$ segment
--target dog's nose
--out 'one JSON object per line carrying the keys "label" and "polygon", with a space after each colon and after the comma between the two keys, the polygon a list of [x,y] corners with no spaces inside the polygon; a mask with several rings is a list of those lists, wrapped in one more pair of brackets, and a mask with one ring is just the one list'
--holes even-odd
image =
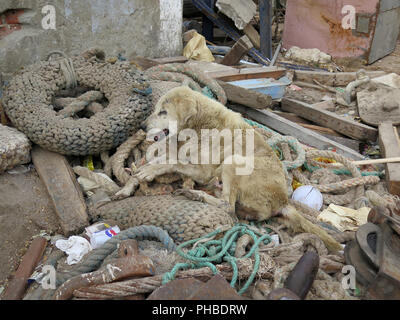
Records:
{"label": "dog's nose", "polygon": [[143,131],[146,131],[147,127],[147,125],[143,123],[140,127]]}

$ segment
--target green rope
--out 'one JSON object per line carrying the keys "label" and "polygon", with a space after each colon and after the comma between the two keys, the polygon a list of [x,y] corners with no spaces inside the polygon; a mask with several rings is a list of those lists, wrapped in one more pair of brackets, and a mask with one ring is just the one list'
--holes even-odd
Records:
{"label": "green rope", "polygon": [[164,275],[162,284],[164,284],[174,279],[177,272],[184,269],[195,269],[205,267],[210,267],[214,275],[219,272],[213,263],[218,264],[224,261],[231,264],[233,272],[233,276],[230,285],[234,288],[238,278],[238,272],[237,259],[234,255],[236,247],[236,240],[245,234],[247,234],[253,238],[253,245],[247,254],[240,258],[249,258],[254,255],[255,262],[253,270],[250,276],[244,285],[238,292],[240,295],[246,291],[253,281],[259,268],[260,262],[260,258],[258,248],[261,242],[267,244],[272,241],[271,237],[267,234],[262,234],[249,228],[247,224],[237,224],[226,232],[222,239],[218,240],[208,240],[207,242],[199,243],[195,248],[190,250],[186,253],[181,250],[184,248],[190,246],[201,240],[215,237],[222,232],[219,228],[211,233],[200,238],[191,240],[183,243],[177,247],[176,251],[180,256],[192,262],[188,263],[179,263],[174,266],[172,270]]}
{"label": "green rope", "polygon": [[[274,135],[279,135],[280,134],[267,127],[254,121],[247,119],[243,119],[252,126],[256,126],[265,130],[268,131]],[[384,172],[372,171],[361,171],[362,176],[377,176],[381,178],[384,176]],[[344,168],[342,169],[334,169],[332,170],[334,174],[339,175],[347,175],[351,176],[351,172],[348,169]],[[313,166],[309,164],[305,161],[303,165],[306,169],[307,170],[312,173],[313,172],[318,169],[320,169],[321,168],[317,166]],[[277,143],[270,143],[270,144],[273,149],[278,151],[279,153],[280,160],[282,160],[282,152],[276,144]],[[295,148],[296,144],[291,141],[290,140],[289,145],[296,153],[298,151],[296,147]],[[291,170],[297,168],[296,166],[290,166],[286,165],[286,170]]]}
{"label": "green rope", "polygon": [[[362,176],[379,176],[381,179],[384,175],[384,172],[372,171],[361,171]],[[334,169],[331,171],[337,175],[347,175],[351,176],[352,175],[350,171],[348,169],[344,168],[342,169]],[[306,162],[304,164],[305,169],[312,173],[317,170],[322,168],[320,167],[311,165]]]}

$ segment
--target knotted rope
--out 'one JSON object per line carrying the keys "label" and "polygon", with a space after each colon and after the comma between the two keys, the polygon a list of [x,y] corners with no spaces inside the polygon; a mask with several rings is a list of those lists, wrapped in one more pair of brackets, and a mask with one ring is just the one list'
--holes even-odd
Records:
{"label": "knotted rope", "polygon": [[[176,252],[184,258],[192,262],[189,263],[177,263],[172,270],[164,275],[163,280],[164,284],[174,279],[177,272],[182,269],[195,269],[203,267],[208,267],[212,270],[214,274],[218,272],[217,269],[213,263],[218,264],[223,261],[231,263],[233,275],[230,285],[235,288],[238,277],[237,259],[235,256],[236,241],[242,236],[246,234],[250,236],[253,240],[253,245],[247,254],[240,258],[249,258],[254,255],[255,261],[253,270],[243,287],[238,291],[238,295],[244,293],[253,281],[260,264],[260,257],[258,249],[261,242],[267,244],[272,241],[271,237],[267,234],[263,235],[249,228],[249,226],[244,224],[237,224],[225,233],[221,240],[214,240],[214,238],[224,232],[221,227],[213,232],[200,238],[191,240],[183,243],[177,247]],[[194,244],[198,244],[186,253],[182,249]]]}

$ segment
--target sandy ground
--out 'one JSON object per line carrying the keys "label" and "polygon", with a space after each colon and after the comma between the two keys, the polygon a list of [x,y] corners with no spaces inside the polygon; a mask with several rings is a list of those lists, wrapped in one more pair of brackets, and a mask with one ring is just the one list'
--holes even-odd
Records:
{"label": "sandy ground", "polygon": [[0,250],[1,254],[0,259],[0,287],[5,286],[9,277],[18,266],[21,258],[27,249],[33,236],[39,234],[43,229],[49,234],[62,232],[59,228],[58,221],[50,199],[44,186],[34,169],[24,173],[15,174],[5,173],[0,175]]}

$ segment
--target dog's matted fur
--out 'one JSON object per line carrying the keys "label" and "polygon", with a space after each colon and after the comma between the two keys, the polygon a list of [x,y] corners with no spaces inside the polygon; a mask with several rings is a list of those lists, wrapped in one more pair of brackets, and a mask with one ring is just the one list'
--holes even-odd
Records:
{"label": "dog's matted fur", "polygon": [[[228,203],[231,211],[245,218],[257,220],[264,220],[279,213],[283,213],[283,218],[279,219],[286,225],[294,229],[317,234],[331,250],[341,250],[340,245],[322,229],[305,219],[293,208],[288,205],[287,186],[283,166],[275,153],[260,134],[244,121],[241,115],[228,109],[220,103],[186,87],[178,87],[170,91],[159,100],[152,115],[146,120],[146,130],[153,133],[154,139],[160,141],[166,134],[169,139],[176,138],[177,134],[186,129],[190,129],[196,132],[198,141],[194,144],[199,147],[199,162],[195,163],[180,163],[179,158],[176,164],[158,164],[150,163],[140,168],[136,174],[139,180],[150,181],[160,175],[174,172],[190,177],[196,182],[203,185],[208,184],[216,177],[222,182],[222,199]],[[203,146],[200,140],[205,129],[217,131],[230,130],[233,138],[237,129],[241,129],[242,141],[242,153],[225,155],[224,151],[230,142],[220,139],[220,151],[210,142]],[[217,152],[218,163],[211,164],[211,153],[208,159],[210,164],[200,163],[200,154],[205,148],[211,152]],[[248,142],[246,138],[247,130],[251,130],[254,137],[254,149],[249,155],[246,150]],[[236,173],[247,163],[251,163],[251,170],[248,174],[240,175]],[[178,151],[184,145],[188,146],[188,141],[178,141]],[[177,123],[176,128],[171,130],[170,124],[173,120]]]}

